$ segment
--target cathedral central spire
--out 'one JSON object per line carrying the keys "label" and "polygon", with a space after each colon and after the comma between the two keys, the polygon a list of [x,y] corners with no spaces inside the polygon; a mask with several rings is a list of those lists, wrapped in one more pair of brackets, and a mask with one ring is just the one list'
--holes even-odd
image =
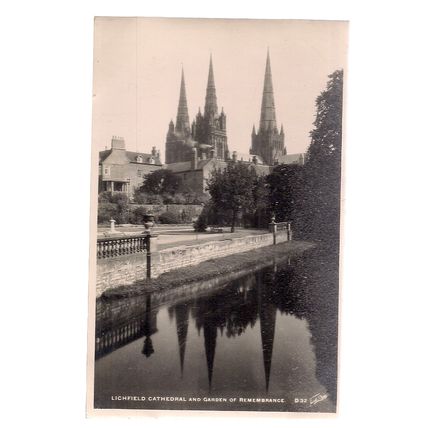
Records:
{"label": "cathedral central spire", "polygon": [[183,132],[190,129],[188,110],[186,92],[185,82],[184,75],[184,71],[182,68],[181,83],[179,101],[177,113],[176,128],[175,128],[177,132]]}
{"label": "cathedral central spire", "polygon": [[274,99],[272,77],[270,62],[269,50],[268,50],[266,62],[263,93],[261,110],[260,123],[260,130],[265,130],[274,129],[277,127],[276,122],[275,106]]}
{"label": "cathedral central spire", "polygon": [[215,84],[214,79],[214,75],[212,61],[212,55],[210,55],[210,59],[209,70],[208,80],[206,92],[205,105],[205,109],[204,113],[209,115],[212,114],[216,115],[218,112],[216,92]]}

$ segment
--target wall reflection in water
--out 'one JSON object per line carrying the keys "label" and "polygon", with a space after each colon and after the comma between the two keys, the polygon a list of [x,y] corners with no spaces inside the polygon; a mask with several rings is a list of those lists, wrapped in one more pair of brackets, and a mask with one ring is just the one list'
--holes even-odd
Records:
{"label": "wall reflection in water", "polygon": [[256,394],[287,396],[289,402],[297,394],[308,396],[318,393],[327,393],[330,398],[318,407],[324,411],[334,410],[336,400],[338,269],[338,256],[329,249],[318,248],[296,258],[279,260],[271,266],[247,274],[221,286],[198,287],[197,291],[190,289],[167,294],[157,293],[131,298],[106,301],[100,300],[97,304],[95,385],[96,403],[99,407],[114,407],[109,400],[110,394],[224,394],[249,396]]}

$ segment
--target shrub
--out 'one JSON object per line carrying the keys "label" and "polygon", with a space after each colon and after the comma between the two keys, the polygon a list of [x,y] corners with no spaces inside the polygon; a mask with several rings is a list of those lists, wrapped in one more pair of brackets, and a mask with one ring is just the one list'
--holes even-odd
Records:
{"label": "shrub", "polygon": [[147,203],[149,204],[158,205],[162,205],[163,203],[163,198],[161,195],[151,194],[147,194]]}
{"label": "shrub", "polygon": [[100,192],[98,196],[98,201],[99,203],[108,202],[112,202],[111,198],[112,196],[111,192],[109,191],[102,191],[104,192]]}
{"label": "shrub", "polygon": [[210,198],[211,197],[207,194],[195,194],[194,199],[193,197],[192,203],[197,204],[206,204],[209,202]]}
{"label": "shrub", "polygon": [[203,208],[203,209],[195,223],[194,227],[196,231],[201,232],[205,231],[208,225],[217,225],[221,226],[224,225],[223,220],[223,215],[219,214],[211,202],[208,202]]}
{"label": "shrub", "polygon": [[188,203],[188,201],[185,196],[181,193],[175,193],[177,194],[173,195],[172,202],[175,204],[184,204]]}
{"label": "shrub", "polygon": [[[174,203],[174,195],[170,194],[164,194],[162,195],[158,195],[162,197],[162,202],[165,204],[170,204]],[[158,196],[157,194],[156,196]]]}
{"label": "shrub", "polygon": [[141,192],[136,190],[134,193],[133,202],[137,204],[147,204],[148,202],[149,195],[147,193]]}
{"label": "shrub", "polygon": [[145,207],[138,207],[131,213],[130,218],[131,223],[136,224],[143,224],[144,215],[145,215],[147,211]]}
{"label": "shrub", "polygon": [[116,192],[111,195],[111,199],[110,202],[115,203],[119,206],[124,207],[128,205],[129,201],[129,199],[126,193],[118,192]]}
{"label": "shrub", "polygon": [[180,217],[181,216],[177,214],[172,212],[167,211],[159,215],[158,219],[161,224],[178,224],[182,222]]}
{"label": "shrub", "polygon": [[194,228],[196,232],[205,232],[208,226],[207,218],[206,214],[202,212],[199,216],[194,224]]}
{"label": "shrub", "polygon": [[105,223],[109,222],[111,218],[115,219],[117,221],[118,214],[117,205],[109,202],[100,202],[98,205],[98,216],[97,220],[98,224]]}

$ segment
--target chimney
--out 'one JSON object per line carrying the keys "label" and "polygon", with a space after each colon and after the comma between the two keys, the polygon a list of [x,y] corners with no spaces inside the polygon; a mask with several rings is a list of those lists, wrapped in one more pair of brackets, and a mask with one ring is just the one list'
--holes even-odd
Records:
{"label": "chimney", "polygon": [[156,157],[157,151],[155,146],[153,146],[152,149],[151,153],[153,157]]}
{"label": "chimney", "polygon": [[195,146],[194,148],[192,148],[191,168],[193,170],[195,170],[197,167],[197,160],[198,162],[197,155],[197,150]]}
{"label": "chimney", "polygon": [[235,162],[237,161],[237,152],[235,151],[233,151],[232,156],[232,161]]}
{"label": "chimney", "polygon": [[256,166],[258,162],[258,161],[256,156],[253,156],[252,161]]}
{"label": "chimney", "polygon": [[111,140],[111,148],[114,150],[125,150],[125,142],[123,137],[113,136]]}

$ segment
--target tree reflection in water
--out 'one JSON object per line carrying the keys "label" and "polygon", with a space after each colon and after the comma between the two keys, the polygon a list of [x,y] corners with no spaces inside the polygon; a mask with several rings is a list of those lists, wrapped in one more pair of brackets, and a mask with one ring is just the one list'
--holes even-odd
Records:
{"label": "tree reflection in water", "polygon": [[170,304],[157,293],[150,295],[126,300],[100,302],[97,320],[97,359],[139,338],[145,338],[142,352],[148,359],[156,358],[156,345],[151,338],[157,331],[157,315],[161,306],[167,304],[170,323],[175,322],[175,328],[179,355],[181,379],[186,366],[186,347],[191,319],[199,335],[203,336],[209,392],[215,375],[215,360],[218,335],[233,338],[243,335],[248,328],[252,329],[259,320],[260,326],[265,385],[265,391],[269,390],[277,313],[291,315],[297,318],[306,320],[311,336],[311,341],[316,360],[316,378],[326,388],[331,402],[336,405],[338,292],[338,253],[330,248],[320,246],[292,260],[286,259],[275,261],[272,266],[246,275],[231,282],[224,287],[170,299]]}

